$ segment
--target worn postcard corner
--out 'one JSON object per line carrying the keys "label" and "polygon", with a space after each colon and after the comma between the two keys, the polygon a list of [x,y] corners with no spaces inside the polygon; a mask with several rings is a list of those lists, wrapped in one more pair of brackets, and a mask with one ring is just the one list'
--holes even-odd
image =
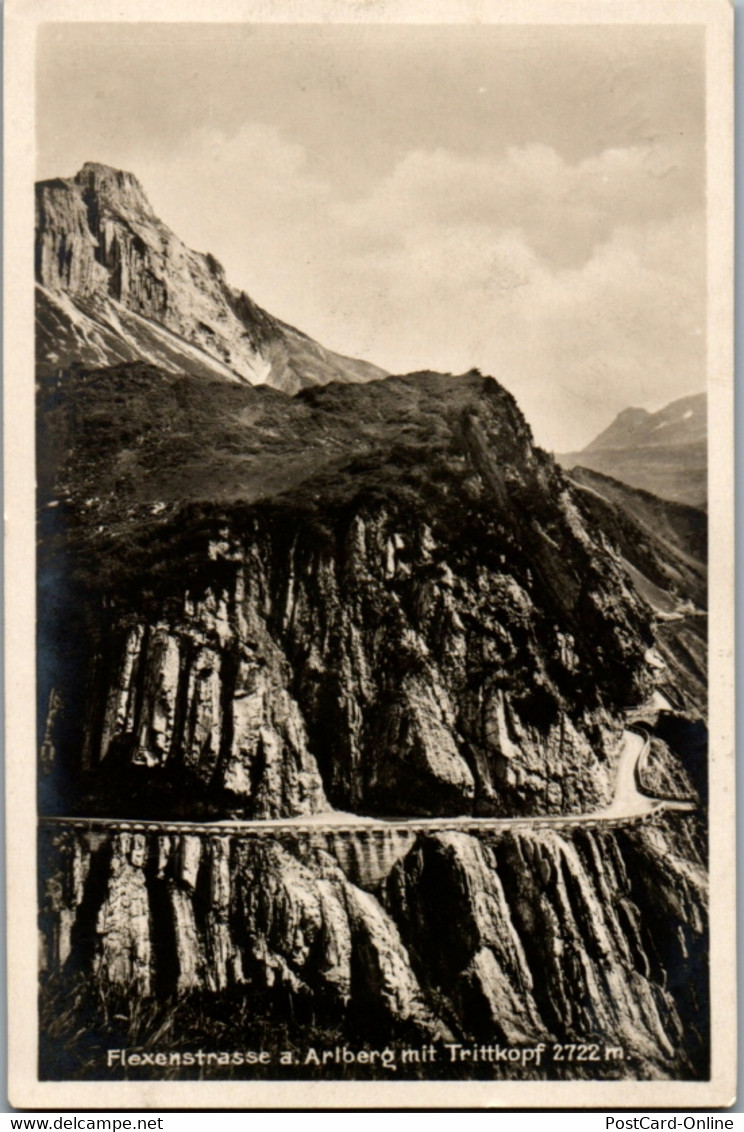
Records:
{"label": "worn postcard corner", "polygon": [[733,1104],[735,1085],[733,599],[732,9],[712,0],[529,2],[340,4],[262,5],[50,0],[6,9],[5,424],[10,1093],[17,1108],[700,1108]]}

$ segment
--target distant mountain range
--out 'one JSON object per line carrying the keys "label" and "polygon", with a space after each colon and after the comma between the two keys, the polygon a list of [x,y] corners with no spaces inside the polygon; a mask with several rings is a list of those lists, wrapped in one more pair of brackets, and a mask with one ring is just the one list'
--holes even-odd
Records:
{"label": "distant mountain range", "polygon": [[639,408],[629,408],[620,413],[611,424],[582,451],[560,455],[556,458],[566,468],[580,467],[588,468],[669,500],[703,508],[707,506],[707,400],[705,392],[676,400],[654,414]]}
{"label": "distant mountain range", "polygon": [[133,174],[87,162],[74,178],[43,181],[36,186],[36,296],[37,368],[43,377],[76,362],[91,368],[142,360],[171,373],[187,373],[255,385],[264,383],[293,394],[302,388],[333,381],[358,382],[385,376],[385,371],[369,363],[337,355],[258,307],[245,293],[227,284],[222,267],[214,257],[189,250],[155,215],[140,184]]}

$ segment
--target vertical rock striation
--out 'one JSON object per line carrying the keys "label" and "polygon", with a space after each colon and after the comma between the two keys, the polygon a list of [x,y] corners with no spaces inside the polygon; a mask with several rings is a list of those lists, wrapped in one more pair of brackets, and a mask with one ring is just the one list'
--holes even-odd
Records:
{"label": "vertical rock striation", "polygon": [[[384,509],[340,525],[335,546],[315,546],[311,531],[299,533],[288,555],[273,524],[254,519],[248,537],[214,541],[202,557],[208,563],[222,556],[221,579],[172,592],[153,609],[116,615],[106,628],[107,654],[93,659],[86,743],[89,763],[99,774],[128,764],[164,781],[185,774],[209,788],[203,797],[224,813],[235,810],[252,817],[293,816],[329,808],[408,814],[582,812],[598,808],[609,799],[620,726],[603,706],[573,708],[557,690],[555,676],[570,681],[579,662],[558,631],[540,639],[534,626],[538,614],[529,596],[509,574],[456,575],[442,554],[435,564],[431,550],[416,554],[427,529],[409,530],[404,538],[410,549],[401,572],[389,577],[390,528],[398,524]],[[547,673],[542,687],[526,674],[534,667]]]}
{"label": "vertical rock striation", "polygon": [[[692,1076],[703,1071],[707,1048],[706,893],[704,873],[683,833],[666,821],[635,831],[534,832],[504,833],[485,840],[459,833],[422,834],[382,881],[366,889],[348,879],[345,854],[332,855],[312,836],[281,836],[66,833],[46,844],[45,950],[47,971],[89,970],[105,985],[117,985],[139,995],[233,990],[296,995],[325,1009],[334,1004],[339,1018],[364,1017],[366,1027],[404,1024],[410,1037],[520,1045],[564,1043],[623,1051],[612,1073],[637,1077]],[[603,1074],[608,1067],[591,1064],[587,1072]]]}
{"label": "vertical rock striation", "polygon": [[285,846],[278,840],[217,836],[74,833],[44,841],[47,875],[43,913],[46,971],[83,970],[105,985],[119,986],[141,996],[243,987],[318,997],[319,1003],[376,1011],[382,1018],[415,1026],[424,1034],[434,1031],[435,1017],[424,999],[396,926],[375,896],[351,883],[330,854],[307,846]]}
{"label": "vertical rock striation", "polygon": [[[73,541],[82,534],[86,568],[97,539],[108,582],[95,609],[97,578],[87,582],[90,618],[83,635],[100,643],[86,674],[85,734],[80,736],[92,767],[138,767],[142,783],[172,784],[175,774],[202,783],[201,805],[255,817],[288,816],[331,807],[373,813],[506,815],[596,810],[609,800],[624,709],[645,699],[658,676],[649,613],[635,596],[617,555],[583,519],[553,462],[536,448],[512,398],[494,382],[474,374],[455,379],[432,375],[309,391],[251,431],[252,450],[274,460],[278,431],[293,443],[310,430],[317,435],[320,464],[301,467],[293,490],[247,504],[186,504],[159,524],[152,519],[166,504],[127,506],[101,486],[114,455],[109,449],[96,465],[96,495],[77,504]],[[91,471],[75,461],[61,472],[68,491]],[[93,516],[112,513],[117,516],[112,544],[105,524],[89,531]],[[152,374],[142,375],[155,398],[163,391]],[[120,461],[130,468],[134,453],[129,440]],[[96,404],[96,385],[85,390]]]}

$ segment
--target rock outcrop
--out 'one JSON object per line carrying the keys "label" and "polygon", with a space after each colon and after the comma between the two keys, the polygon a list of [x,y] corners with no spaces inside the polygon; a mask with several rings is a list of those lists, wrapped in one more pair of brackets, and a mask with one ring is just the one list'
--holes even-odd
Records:
{"label": "rock outcrop", "polygon": [[[411,1041],[500,1043],[510,1048],[545,1043],[550,1052],[538,1076],[573,1075],[651,1077],[704,1075],[707,1052],[706,889],[703,863],[684,833],[666,820],[628,832],[514,832],[481,839],[458,833],[421,835],[380,884],[366,889],[350,881],[332,852],[318,848],[311,835],[272,837],[73,832],[47,835],[43,854],[48,867],[43,923],[47,972],[91,970],[100,983],[143,996],[231,990],[247,995],[267,992],[336,1009],[341,1038],[363,1017],[367,1042],[397,1024]],[[572,1043],[586,1052],[570,1065],[555,1056],[555,1044]]]}
{"label": "rock outcrop", "polygon": [[337,1003],[343,1011],[352,1000],[356,1009],[372,1009],[395,1021],[413,1023],[424,1033],[434,1030],[435,1018],[424,1000],[394,922],[375,896],[350,883],[333,858],[323,851],[248,838],[116,833],[111,835],[75,834],[54,837],[45,846],[47,862],[52,863],[46,889],[46,964],[48,971],[81,965],[105,985],[118,985],[145,997],[155,992],[184,994],[200,987],[214,992],[237,986],[273,988]]}
{"label": "rock outcrop", "polygon": [[[393,870],[387,884],[389,903],[424,985],[445,996],[469,1036],[484,1040],[496,1035],[507,1044],[527,1043],[554,1035],[562,1042],[581,1035],[619,1044],[650,1073],[678,1060],[685,1044],[681,1019],[692,1017],[685,981],[693,975],[699,997],[693,1012],[698,1026],[705,1017],[705,967],[698,950],[705,939],[706,882],[701,860],[680,854],[673,832],[656,826],[621,835],[589,831],[568,835],[541,831],[504,834],[487,844],[458,833],[423,838]],[[444,899],[453,931],[432,932],[431,926]],[[681,941],[659,952],[656,933],[663,918],[669,938]],[[663,908],[656,917],[644,916],[651,899]],[[656,850],[663,853],[666,864],[656,867],[650,859]],[[635,856],[643,855],[647,870],[635,873]],[[684,960],[682,939],[691,945]]]}
{"label": "rock outcrop", "polygon": [[[329,388],[286,402],[284,416],[252,421],[253,460],[272,466],[279,434],[292,446],[294,430],[325,437],[317,460],[294,467],[292,489],[244,504],[167,507],[106,489],[107,468],[129,462],[130,421],[120,442],[114,417],[99,461],[80,464],[77,449],[53,471],[51,490],[65,501],[62,562],[68,580],[79,557],[86,587],[59,614],[51,635],[70,640],[68,617],[87,609],[87,623],[76,632],[89,656],[60,674],[55,694],[67,702],[84,692],[84,704],[67,712],[85,722],[78,737],[57,743],[76,807],[141,806],[146,790],[154,791],[147,813],[188,812],[182,786],[191,781],[197,812],[285,817],[331,806],[360,812],[412,814],[586,812],[608,802],[624,708],[644,700],[657,679],[649,614],[634,594],[615,552],[581,515],[559,470],[536,448],[512,399],[490,378],[422,375],[365,386]],[[188,473],[199,456],[169,445],[171,474]],[[58,413],[75,412],[76,400],[63,390]],[[153,396],[169,395],[160,377],[152,376]],[[82,382],[81,393],[96,403],[96,384]],[[55,746],[55,724],[50,721],[46,751]],[[76,760],[84,749],[88,781]]]}

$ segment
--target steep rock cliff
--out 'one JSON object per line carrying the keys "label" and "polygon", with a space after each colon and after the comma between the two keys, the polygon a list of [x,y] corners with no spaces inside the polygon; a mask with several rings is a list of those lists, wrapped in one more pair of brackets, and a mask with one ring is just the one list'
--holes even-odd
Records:
{"label": "steep rock cliff", "polygon": [[[362,1019],[366,1043],[397,1025],[410,1041],[432,1041],[441,1048],[440,1075],[458,1074],[441,1043],[481,1042],[519,1047],[544,1042],[549,1052],[540,1068],[519,1067],[518,1076],[692,1077],[704,1074],[707,1054],[706,889],[703,865],[685,826],[665,819],[633,830],[562,833],[524,830],[481,839],[454,832],[420,836],[379,887],[365,889],[349,881],[333,854],[318,848],[310,834],[277,838],[81,832],[45,835],[44,858],[48,868],[43,923],[47,973],[89,971],[102,987],[118,986],[140,997],[232,991],[335,1007],[340,1038],[351,1036]],[[510,1076],[511,1066],[471,1065],[476,1076]],[[575,1063],[564,1045],[587,1051]]]}
{"label": "steep rock cliff", "polygon": [[340,1010],[373,1011],[390,1020],[409,1023],[423,1034],[436,1031],[435,1017],[424,1000],[396,926],[374,895],[350,883],[334,859],[325,852],[272,840],[135,833],[85,834],[52,835],[43,841],[48,870],[42,914],[47,971],[82,969],[106,986],[117,985],[145,998],[153,993],[182,995],[201,987],[214,992],[241,985],[257,990],[273,988],[337,1005]]}
{"label": "steep rock cliff", "polygon": [[652,413],[644,409],[630,408],[620,413],[611,424],[582,451],[558,456],[558,460],[567,468],[576,469],[582,475],[589,469],[655,496],[705,510],[707,506],[707,397],[704,392],[679,399]]}
{"label": "steep rock cliff", "polygon": [[[561,1041],[607,1041],[620,1045],[644,1072],[655,1073],[681,1064],[686,1070],[704,1042],[707,992],[704,957],[706,934],[706,881],[701,859],[665,825],[624,833],[586,831],[569,835],[540,831],[499,835],[488,844],[458,833],[423,838],[393,870],[387,883],[387,900],[425,986],[448,1004],[444,1017],[453,1017],[468,1036],[486,1040],[496,1034],[507,1043],[527,1042],[553,1035]],[[682,1019],[694,1024],[686,1042]],[[430,927],[439,914],[440,928],[433,933]]]}
{"label": "steep rock cliff", "polygon": [[[106,373],[75,379],[56,393],[45,451],[63,454],[44,474],[50,496],[65,503],[45,511],[44,567],[51,654],[78,640],[80,668],[52,674],[56,696],[85,698],[71,714],[84,721],[83,735],[58,741],[52,726],[46,749],[59,748],[69,783],[79,777],[78,751],[98,777],[82,791],[100,808],[129,793],[130,813],[144,795],[104,783],[127,764],[141,772],[130,783],[167,786],[178,800],[173,774],[201,784],[195,804],[263,816],[309,812],[325,805],[373,813],[526,813],[593,809],[608,800],[623,709],[644,700],[658,677],[649,615],[633,591],[615,551],[582,516],[560,471],[533,443],[512,398],[490,378],[419,375],[358,387],[332,386],[277,404],[271,398],[249,417],[249,449],[236,471],[256,493],[252,503],[169,505],[150,494],[160,488],[137,474],[122,479],[117,470],[143,460],[136,421],[120,417]],[[183,493],[221,493],[198,469],[221,451],[223,423],[208,421],[199,400],[180,403],[197,445],[156,429],[152,462],[165,461]],[[147,385],[150,420],[164,417],[173,387],[153,370],[135,375]],[[74,446],[79,393],[106,444]],[[60,575],[84,587],[57,609]],[[303,462],[291,463],[292,453],[318,435]],[[279,487],[272,478],[274,464],[285,470]]]}

